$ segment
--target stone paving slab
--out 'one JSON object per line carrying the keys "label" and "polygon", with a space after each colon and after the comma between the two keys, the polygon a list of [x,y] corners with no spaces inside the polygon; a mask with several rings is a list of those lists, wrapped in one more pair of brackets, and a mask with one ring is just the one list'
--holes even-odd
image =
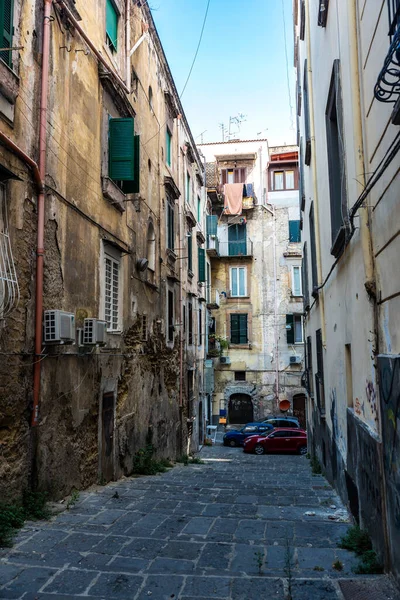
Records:
{"label": "stone paving slab", "polygon": [[[201,452],[205,464],[176,467],[158,476],[128,478],[82,493],[76,505],[47,522],[29,523],[18,533],[13,549],[1,551],[0,574],[0,599],[69,600],[80,598],[114,600],[260,600],[268,598],[287,599],[290,587],[293,600],[344,600],[340,586],[347,581],[363,582],[351,571],[358,562],[354,554],[338,548],[338,542],[348,529],[349,523],[331,521],[332,507],[343,508],[337,495],[322,476],[312,476],[307,458],[298,456],[247,456],[240,450],[216,445]],[[342,563],[340,572],[332,566],[338,559]]]}

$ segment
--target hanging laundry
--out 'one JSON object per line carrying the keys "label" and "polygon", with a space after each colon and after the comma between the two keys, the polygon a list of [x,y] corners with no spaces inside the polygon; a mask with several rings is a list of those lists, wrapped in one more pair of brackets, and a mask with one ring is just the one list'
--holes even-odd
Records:
{"label": "hanging laundry", "polygon": [[226,215],[241,215],[242,211],[243,201],[243,183],[236,183],[232,184],[224,184],[224,211]]}
{"label": "hanging laundry", "polygon": [[253,183],[244,184],[245,189],[246,187],[245,196],[248,198],[254,198],[254,187]]}

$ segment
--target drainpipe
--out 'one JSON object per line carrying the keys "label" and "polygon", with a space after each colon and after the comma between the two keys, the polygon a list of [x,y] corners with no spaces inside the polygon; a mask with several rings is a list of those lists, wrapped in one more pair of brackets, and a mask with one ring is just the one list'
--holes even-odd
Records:
{"label": "drainpipe", "polygon": [[37,163],[32,159],[8,137],[4,133],[0,131],[0,142],[14,153],[32,169],[35,181],[40,193],[44,188],[44,184],[41,177]]}
{"label": "drainpipe", "polygon": [[130,54],[129,50],[130,46],[130,6],[131,0],[126,0],[125,21],[125,49],[126,55],[125,53],[126,69],[126,86],[130,92],[131,89],[131,79],[130,58]]}
{"label": "drainpipe", "polygon": [[[350,34],[349,38],[351,70],[355,77],[357,84],[352,87],[353,133],[357,149],[355,156],[357,173],[357,195],[361,195],[365,185],[365,158],[364,153],[360,84],[359,49],[358,45],[359,33],[357,25],[357,0],[350,0],[348,7],[348,17]],[[375,270],[368,206],[359,208],[361,246],[363,255],[366,282],[371,284],[372,289],[375,289]],[[391,566],[390,553],[390,544],[387,517],[387,501],[383,447],[383,440],[378,446],[378,454],[382,480],[382,521],[385,546],[384,550],[385,556],[385,564],[390,570]],[[375,367],[378,376],[377,362],[376,357],[379,352],[379,318],[376,297],[373,297],[373,315],[375,335]],[[382,432],[379,431],[380,436],[382,440]],[[380,416],[380,407],[377,412]],[[379,424],[383,422],[380,417]]]}
{"label": "drainpipe", "polygon": [[131,91],[126,84],[112,67],[108,63],[99,52],[89,38],[73,15],[64,1],[65,0],[57,0],[57,4],[61,7],[68,17],[74,27],[79,33],[98,60],[103,66],[114,78],[117,82],[128,95]]}
{"label": "drainpipe", "polygon": [[[42,350],[42,324],[43,302],[43,273],[44,251],[44,191],[43,186],[38,198],[37,244],[36,275],[36,295],[35,318],[35,358],[33,380],[33,407],[31,423],[32,427],[37,427],[39,420],[39,406],[41,363],[39,358]],[[43,37],[43,45],[41,79],[40,116],[39,143],[39,170],[41,179],[44,185],[46,170],[46,136],[47,114],[50,46],[50,16],[52,5],[52,0],[44,0]]]}
{"label": "drainpipe", "polygon": [[[182,258],[180,258],[179,263],[179,325],[180,323],[179,332],[179,407],[183,407],[183,379],[184,345],[183,318],[183,302],[182,279]],[[180,184],[180,161],[181,157],[180,152],[180,120],[178,117],[177,122],[177,175],[178,187]],[[182,220],[181,204],[178,199],[179,215],[179,248],[183,249],[183,242],[181,233],[181,218]]]}

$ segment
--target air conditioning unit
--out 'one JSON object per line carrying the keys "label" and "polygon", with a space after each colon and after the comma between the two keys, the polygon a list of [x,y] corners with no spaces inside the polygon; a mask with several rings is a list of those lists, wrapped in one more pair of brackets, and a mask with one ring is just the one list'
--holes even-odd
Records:
{"label": "air conditioning unit", "polygon": [[106,321],[102,321],[95,318],[87,318],[84,320],[83,339],[83,345],[106,345],[106,338],[107,326]]}
{"label": "air conditioning unit", "polygon": [[223,364],[230,365],[231,363],[230,357],[225,356],[221,356],[220,359],[220,363]]}
{"label": "air conditioning unit", "polygon": [[301,356],[296,355],[292,355],[291,357],[290,355],[290,364],[301,364],[302,360]]}
{"label": "air conditioning unit", "polygon": [[44,312],[44,329],[43,336],[45,344],[71,344],[75,343],[75,317],[73,313],[71,313],[59,310],[48,310]]}

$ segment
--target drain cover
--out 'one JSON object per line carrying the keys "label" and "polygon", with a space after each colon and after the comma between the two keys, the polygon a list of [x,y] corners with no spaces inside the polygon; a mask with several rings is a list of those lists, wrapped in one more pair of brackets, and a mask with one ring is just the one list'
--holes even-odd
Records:
{"label": "drain cover", "polygon": [[364,579],[346,580],[338,581],[345,600],[400,600],[400,591],[395,589],[395,588],[387,577],[383,576],[381,577]]}

